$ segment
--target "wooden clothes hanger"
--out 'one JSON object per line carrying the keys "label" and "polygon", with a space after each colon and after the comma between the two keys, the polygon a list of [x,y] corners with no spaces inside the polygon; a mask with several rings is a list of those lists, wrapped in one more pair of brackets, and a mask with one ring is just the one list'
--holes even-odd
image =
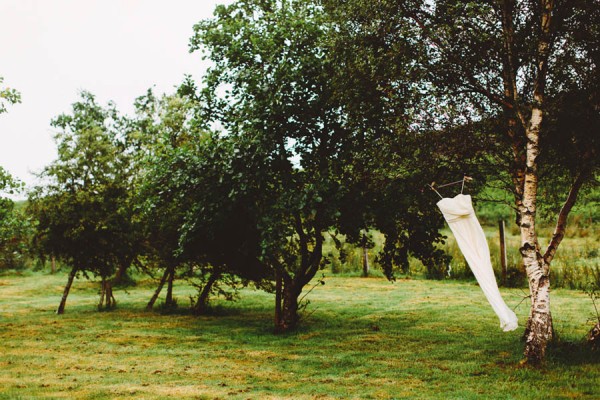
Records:
{"label": "wooden clothes hanger", "polygon": [[[464,194],[463,193],[465,182],[473,180],[473,178],[466,175],[464,175],[462,180],[457,181],[443,184],[441,185],[437,185],[437,188],[440,188],[457,184],[461,183],[462,185],[460,194]],[[438,194],[443,200],[443,196],[436,190],[436,184],[437,183],[433,182],[432,183],[428,185],[432,190]]]}

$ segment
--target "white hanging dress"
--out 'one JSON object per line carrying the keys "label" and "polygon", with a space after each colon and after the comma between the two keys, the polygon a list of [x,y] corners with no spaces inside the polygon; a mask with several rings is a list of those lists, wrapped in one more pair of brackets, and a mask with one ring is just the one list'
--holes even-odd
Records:
{"label": "white hanging dress", "polygon": [[515,330],[518,326],[518,321],[516,315],[505,303],[500,294],[491,263],[489,249],[485,235],[475,215],[470,195],[459,194],[453,198],[443,198],[437,204],[455,237],[459,247],[485,295],[500,320],[500,326],[505,331]]}

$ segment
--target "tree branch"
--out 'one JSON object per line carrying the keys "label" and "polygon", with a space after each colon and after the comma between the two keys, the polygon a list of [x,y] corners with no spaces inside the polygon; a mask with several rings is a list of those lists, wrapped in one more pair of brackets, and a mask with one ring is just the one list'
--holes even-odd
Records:
{"label": "tree branch", "polygon": [[502,28],[505,52],[503,80],[504,80],[505,97],[512,100],[510,109],[514,109],[515,114],[519,119],[523,127],[527,127],[527,121],[524,114],[519,106],[519,97],[517,85],[517,72],[518,68],[515,56],[514,31],[513,18],[515,4],[513,0],[503,0],[501,13],[502,17]]}
{"label": "tree branch", "polygon": [[[461,69],[469,84],[464,86],[469,90],[483,95],[493,102],[501,106],[512,109],[516,105],[506,101],[500,96],[495,94],[481,84],[470,71],[463,69],[460,60],[456,60],[452,53],[447,49],[448,45],[430,34],[427,26],[417,14],[408,10],[404,7],[400,6],[403,12],[419,26],[424,36],[450,60],[454,61]],[[430,18],[434,17],[430,15],[426,16]]]}
{"label": "tree branch", "polygon": [[496,104],[510,109],[516,108],[514,104],[505,100],[500,96],[493,93],[489,90],[480,85],[472,75],[463,71],[469,81],[470,85],[470,91],[478,93],[483,95]]}
{"label": "tree branch", "polygon": [[589,171],[587,170],[579,173],[572,184],[567,198],[560,211],[557,219],[557,223],[550,242],[543,256],[544,261],[548,266],[554,258],[557,249],[564,237],[567,223],[568,216],[576,201],[580,189],[589,175]]}
{"label": "tree branch", "polygon": [[541,36],[538,46],[537,78],[534,84],[534,100],[539,102],[545,91],[546,79],[548,67],[548,61],[554,40],[552,28],[553,22],[554,0],[543,0],[541,3],[542,9],[541,20],[540,24]]}
{"label": "tree branch", "polygon": [[310,258],[309,262],[309,266],[305,272],[302,281],[302,286],[303,286],[309,283],[319,270],[322,256],[322,246],[324,239],[322,235],[319,231],[315,230],[316,237],[315,238],[315,247],[312,252]]}
{"label": "tree branch", "polygon": [[306,234],[303,229],[301,217],[299,212],[294,212],[295,227],[296,231],[299,237],[299,241],[301,257],[301,265],[305,265],[308,260],[309,255],[308,252],[308,239]]}

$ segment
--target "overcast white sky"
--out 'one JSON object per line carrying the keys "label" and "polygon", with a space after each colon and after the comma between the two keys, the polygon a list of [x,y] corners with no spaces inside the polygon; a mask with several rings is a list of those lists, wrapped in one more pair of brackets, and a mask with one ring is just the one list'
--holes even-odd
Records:
{"label": "overcast white sky", "polygon": [[57,115],[70,111],[70,105],[77,100],[79,91],[84,89],[93,92],[102,105],[113,99],[121,112],[130,113],[134,99],[154,85],[157,93],[172,92],[175,86],[182,81],[184,74],[192,74],[198,81],[206,67],[199,52],[188,54],[188,43],[194,23],[211,16],[216,4],[229,4],[233,0],[0,0],[0,76],[4,76],[4,85],[19,90],[22,95],[22,103],[9,107],[8,113],[0,115],[0,165],[29,185],[36,181],[31,172],[38,172],[56,157],[50,120]]}

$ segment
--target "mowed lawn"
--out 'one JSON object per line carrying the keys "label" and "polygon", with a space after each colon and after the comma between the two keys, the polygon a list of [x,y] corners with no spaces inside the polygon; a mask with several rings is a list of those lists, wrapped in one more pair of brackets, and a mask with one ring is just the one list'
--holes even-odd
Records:
{"label": "mowed lawn", "polygon": [[[588,352],[581,343],[592,322],[593,306],[586,294],[577,291],[559,290],[552,292],[555,327],[561,340],[551,349],[548,364],[539,370],[520,365],[523,328],[507,333],[500,331],[498,321],[476,283],[403,280],[391,283],[381,278],[329,277],[310,294],[305,323],[298,332],[277,336],[272,334],[272,294],[247,289],[241,292],[241,300],[235,303],[216,301],[211,315],[198,317],[183,313],[167,315],[142,311],[155,286],[148,280],[125,290],[115,290],[119,308],[110,312],[96,312],[97,283],[79,279],[74,284],[64,316],[54,315],[67,276],[36,273],[22,276],[0,275],[0,399],[58,398],[79,399],[402,399],[600,399],[600,355]],[[175,288],[180,306],[187,306],[194,289],[181,282]],[[525,295],[520,289],[501,289],[509,305],[514,308]],[[527,319],[527,300],[516,310],[521,323]]]}

